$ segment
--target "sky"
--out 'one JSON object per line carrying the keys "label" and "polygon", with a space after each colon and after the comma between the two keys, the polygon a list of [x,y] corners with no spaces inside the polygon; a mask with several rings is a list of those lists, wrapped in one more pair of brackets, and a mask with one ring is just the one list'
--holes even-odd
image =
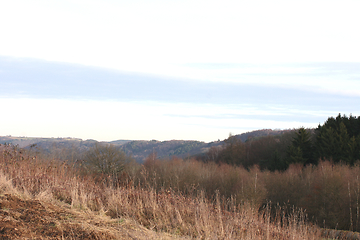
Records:
{"label": "sky", "polygon": [[130,1],[112,0],[32,0],[0,1],[0,108],[2,112],[0,120],[0,135],[36,137],[69,137],[107,141],[122,139],[135,140],[169,140],[173,139],[196,140],[209,142],[227,138],[230,134],[237,134],[259,129],[290,129],[302,127],[315,127],[325,122],[328,117],[340,114],[360,116],[360,35],[358,31],[360,0],[267,1],[263,0],[243,1],[154,0],[150,1],[134,0]]}

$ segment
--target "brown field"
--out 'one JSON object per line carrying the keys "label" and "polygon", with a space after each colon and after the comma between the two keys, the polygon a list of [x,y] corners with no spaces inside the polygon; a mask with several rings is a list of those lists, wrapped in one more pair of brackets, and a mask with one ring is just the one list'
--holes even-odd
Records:
{"label": "brown field", "polygon": [[[40,159],[14,147],[2,145],[0,149],[0,233],[1,239],[173,239],[178,238],[193,239],[321,239],[319,228],[307,222],[305,214],[299,210],[285,215],[281,210],[276,210],[276,215],[272,214],[270,204],[260,209],[255,200],[250,199],[238,202],[235,197],[226,198],[217,191],[213,198],[208,198],[206,191],[194,191],[190,194],[182,193],[171,188],[156,189],[151,183],[157,179],[136,183],[132,177],[131,172],[116,183],[105,176],[86,174],[83,170],[58,161],[53,161],[46,159]],[[143,165],[139,171],[147,171]],[[257,188],[261,189],[260,178]]]}

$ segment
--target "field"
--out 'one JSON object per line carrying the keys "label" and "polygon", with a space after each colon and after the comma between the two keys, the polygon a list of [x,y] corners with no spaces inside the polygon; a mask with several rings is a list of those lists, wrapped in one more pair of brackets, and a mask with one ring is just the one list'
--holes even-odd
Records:
{"label": "field", "polygon": [[[263,205],[263,198],[269,196],[265,184],[276,180],[283,181],[290,177],[289,173],[279,173],[261,172],[255,169],[248,171],[225,166],[208,165],[194,161],[187,161],[176,159],[164,163],[160,161],[147,162],[143,165],[130,166],[124,170],[124,174],[115,179],[108,176],[87,172],[83,168],[51,159],[41,159],[13,146],[1,145],[0,156],[0,236],[5,239],[176,239],[321,239],[321,229],[307,220],[307,214],[303,210],[294,208],[290,212],[281,206],[277,208],[270,203]],[[195,172],[203,174],[203,185],[206,174],[210,176],[211,167],[218,175],[213,174],[213,181],[226,181],[226,177],[234,176],[236,171],[243,174],[242,191],[248,191],[247,198],[234,196],[226,197],[220,184],[212,195],[210,188],[186,183],[185,179],[194,181]],[[166,178],[164,171],[161,176],[159,169],[165,166],[178,179],[168,183],[178,185],[165,186],[161,180]],[[182,176],[178,163],[183,166],[183,173],[187,172],[187,177]],[[296,168],[291,168],[292,175],[296,181]],[[357,211],[358,207],[355,202],[351,207]],[[355,220],[359,217],[356,214],[351,217]],[[350,194],[356,199],[356,195],[349,190]],[[190,165],[194,172],[189,172]],[[181,189],[180,182],[186,190]],[[328,168],[325,163],[322,168]],[[176,176],[175,168],[179,171]],[[332,180],[339,182],[339,178]],[[285,184],[294,184],[289,181]]]}

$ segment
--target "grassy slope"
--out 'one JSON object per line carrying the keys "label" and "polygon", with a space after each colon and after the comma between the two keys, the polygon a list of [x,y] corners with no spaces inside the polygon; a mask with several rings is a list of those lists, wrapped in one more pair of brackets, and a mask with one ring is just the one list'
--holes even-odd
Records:
{"label": "grassy slope", "polygon": [[90,175],[81,175],[74,169],[58,162],[43,161],[8,146],[0,146],[0,174],[1,214],[0,233],[4,239],[9,232],[15,233],[23,231],[23,236],[42,239],[46,236],[53,234],[53,239],[82,239],[86,237],[92,239],[111,238],[120,239],[128,237],[144,239],[173,238],[177,237],[211,239],[319,239],[319,230],[304,223],[304,219],[297,213],[285,219],[282,223],[278,220],[270,221],[269,211],[257,212],[250,204],[246,203],[237,206],[228,201],[221,201],[218,197],[215,202],[209,202],[200,191],[197,198],[190,198],[171,191],[156,192],[151,188],[136,188],[132,186],[114,187],[105,179],[95,178]]}
{"label": "grassy slope", "polygon": [[13,193],[11,194],[0,194],[0,233],[1,239],[95,239],[171,239],[174,237],[169,235],[152,231],[145,228],[133,221],[125,219],[112,219],[104,214],[97,214],[87,211],[81,211],[70,207],[59,202],[49,201],[40,198],[40,200],[34,199],[30,199]]}

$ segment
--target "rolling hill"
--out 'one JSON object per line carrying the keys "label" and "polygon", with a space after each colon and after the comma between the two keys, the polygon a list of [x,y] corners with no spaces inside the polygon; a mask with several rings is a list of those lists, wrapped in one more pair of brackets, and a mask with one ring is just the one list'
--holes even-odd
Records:
{"label": "rolling hill", "polygon": [[[207,143],[202,141],[182,140],[156,141],[158,140],[114,140],[116,141],[102,142],[103,143],[113,144],[123,150],[126,154],[131,156],[138,162],[143,162],[151,153],[156,153],[158,158],[164,159],[168,158],[177,157],[184,158],[205,153],[212,147],[220,147],[224,144],[224,140],[220,141],[220,140]],[[21,148],[26,148],[35,151],[49,154],[54,158],[64,160],[75,160],[81,157],[81,154],[93,146],[93,145],[99,141],[88,139],[89,140],[84,140],[77,138],[42,138],[26,137],[0,136],[0,144],[8,143],[7,144],[17,145]],[[271,135],[278,135],[291,130],[278,130],[264,129],[244,133],[234,136],[244,142],[252,138],[256,138]]]}

